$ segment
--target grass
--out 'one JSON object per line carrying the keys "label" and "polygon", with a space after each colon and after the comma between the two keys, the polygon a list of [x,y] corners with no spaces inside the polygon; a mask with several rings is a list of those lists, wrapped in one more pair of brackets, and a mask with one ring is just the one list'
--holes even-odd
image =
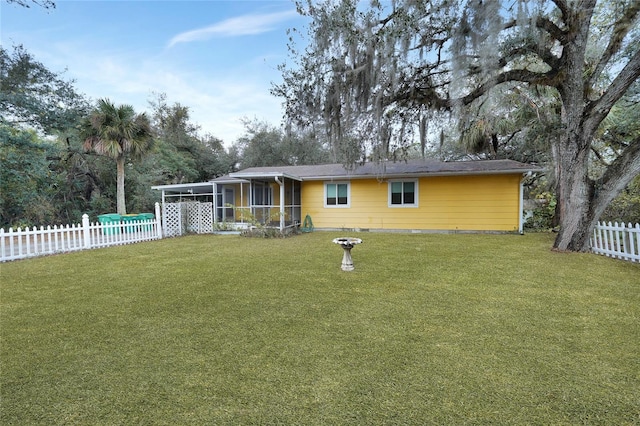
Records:
{"label": "grass", "polygon": [[342,249],[330,241],[341,234],[318,232],[283,240],[250,239],[237,236],[197,236],[13,262],[0,266],[1,399],[0,424],[158,424],[553,424],[640,424],[640,266],[595,255],[551,252],[551,235],[466,235],[358,234],[365,242],[352,250],[356,271],[340,271]]}

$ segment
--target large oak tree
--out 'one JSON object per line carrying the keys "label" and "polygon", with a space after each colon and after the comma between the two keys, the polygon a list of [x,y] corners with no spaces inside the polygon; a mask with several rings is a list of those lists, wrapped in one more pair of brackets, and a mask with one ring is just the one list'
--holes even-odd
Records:
{"label": "large oak tree", "polygon": [[[640,171],[640,139],[633,132],[619,140],[615,149],[600,145],[603,123],[612,109],[622,101],[636,103],[640,61],[639,21],[640,3],[636,0],[603,1],[591,0],[513,0],[506,1],[460,0],[400,0],[389,2],[371,1],[368,7],[355,0],[297,2],[299,12],[310,18],[307,47],[301,52],[291,45],[293,64],[282,66],[283,83],[273,87],[274,94],[284,97],[288,120],[299,126],[323,127],[328,140],[337,145],[350,141],[375,158],[384,159],[399,149],[417,140],[424,145],[430,133],[429,125],[444,112],[466,121],[469,111],[501,110],[495,93],[517,93],[525,88],[528,95],[523,101],[535,106],[538,101],[529,94],[540,93],[540,103],[558,117],[547,130],[555,177],[560,229],[554,247],[561,250],[588,251],[590,232],[607,205]],[[597,175],[590,174],[590,164],[594,158],[605,159],[605,168]]]}

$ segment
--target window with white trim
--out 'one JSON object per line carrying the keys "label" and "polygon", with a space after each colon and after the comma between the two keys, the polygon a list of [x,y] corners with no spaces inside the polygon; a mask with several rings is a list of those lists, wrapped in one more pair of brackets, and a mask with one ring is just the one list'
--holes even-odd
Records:
{"label": "window with white trim", "polygon": [[409,181],[388,181],[389,193],[389,207],[418,207],[418,180],[411,180]]}
{"label": "window with white trim", "polygon": [[338,182],[336,183],[332,182],[330,183],[325,183],[325,207],[350,207],[350,184],[347,182]]}

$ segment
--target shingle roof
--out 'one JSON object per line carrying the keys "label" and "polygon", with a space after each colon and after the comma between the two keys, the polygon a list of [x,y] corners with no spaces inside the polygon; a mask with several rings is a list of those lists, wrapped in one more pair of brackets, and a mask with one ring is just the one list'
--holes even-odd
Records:
{"label": "shingle roof", "polygon": [[486,174],[518,174],[541,171],[540,167],[509,160],[489,160],[475,161],[441,162],[433,160],[413,160],[404,162],[389,162],[381,164],[368,163],[357,167],[351,171],[340,164],[289,166],[257,167],[249,168],[213,179],[207,182],[152,186],[152,189],[164,191],[173,194],[209,194],[213,189],[211,183],[226,184],[249,181],[243,179],[255,179],[279,177],[286,177],[299,180],[327,180],[369,178],[373,177],[382,178],[398,178],[422,176],[461,175]]}
{"label": "shingle roof", "polygon": [[256,178],[262,176],[286,176],[299,178],[303,180],[332,179],[343,179],[373,177],[399,177],[433,175],[502,174],[525,173],[532,171],[541,171],[540,167],[511,160],[492,160],[470,161],[442,162],[434,160],[412,160],[404,162],[368,163],[358,166],[351,170],[346,168],[341,164],[305,165],[297,166],[286,166],[252,167],[229,174],[233,178]]}

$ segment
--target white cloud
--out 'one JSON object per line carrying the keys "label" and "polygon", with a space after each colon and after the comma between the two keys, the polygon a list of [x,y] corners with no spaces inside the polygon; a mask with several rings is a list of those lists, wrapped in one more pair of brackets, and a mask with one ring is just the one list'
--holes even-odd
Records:
{"label": "white cloud", "polygon": [[37,57],[44,60],[54,70],[64,69],[65,65],[70,65],[64,77],[76,81],[75,86],[78,90],[94,100],[105,97],[118,104],[132,104],[137,111],[150,111],[149,101],[153,92],[166,94],[168,103],[178,102],[190,108],[191,122],[200,126],[202,133],[209,133],[223,140],[227,147],[244,134],[243,118],[263,120],[277,126],[282,120],[282,100],[269,94],[270,82],[278,78],[278,73],[266,62],[278,58],[277,54],[258,52],[252,57],[242,57],[242,63],[225,63],[224,67],[203,66],[197,62],[198,56],[186,65],[173,59],[171,51],[155,54],[137,49],[118,48],[96,49],[90,46],[92,40],[84,39],[67,42],[56,42],[47,50],[35,50]]}
{"label": "white cloud", "polygon": [[[175,35],[162,29],[171,27],[159,25],[160,30],[153,34],[129,32],[138,30],[136,26],[122,24],[123,37],[131,39],[131,43],[122,43],[103,35],[112,26],[102,25],[109,20],[94,15],[93,8],[87,9],[86,19],[89,25],[81,30],[70,24],[73,20],[66,17],[77,9],[83,9],[84,2],[68,2],[73,8],[62,7],[39,26],[30,26],[26,20],[14,30],[3,30],[8,40],[17,39],[32,54],[54,72],[63,72],[63,79],[75,80],[74,87],[81,93],[94,100],[107,97],[116,104],[130,104],[139,112],[150,111],[149,101],[153,92],[166,94],[168,103],[178,102],[189,108],[192,122],[201,126],[201,131],[220,137],[228,147],[244,133],[243,118],[263,120],[275,125],[281,122],[282,100],[270,95],[271,81],[276,81],[281,76],[273,64],[286,54],[286,39],[278,29],[300,18],[294,10],[276,13],[250,12],[254,5],[245,6],[246,13],[230,19],[214,18],[215,25]],[[207,51],[208,46],[191,49],[163,49],[166,40],[171,45],[212,38],[260,34],[266,43],[256,43],[253,38],[233,40],[240,50],[228,52],[224,49]],[[97,19],[94,30],[89,31],[92,19]],[[134,22],[142,18],[131,15]]]}
{"label": "white cloud", "polygon": [[184,32],[173,37],[168,44],[169,48],[179,43],[206,40],[216,36],[230,36],[253,35],[259,34],[271,31],[275,29],[278,23],[297,17],[297,12],[292,10],[288,11],[268,14],[250,14],[228,19],[217,23],[207,27]]}
{"label": "white cloud", "polygon": [[75,75],[84,92],[93,98],[107,97],[119,104],[132,104],[137,111],[149,110],[148,102],[153,92],[166,94],[168,103],[177,102],[189,108],[192,122],[200,126],[202,133],[209,133],[223,140],[226,146],[230,146],[244,133],[243,118],[256,118],[278,126],[281,120],[281,100],[270,95],[266,83],[243,75],[228,75],[224,77],[197,73],[165,67],[160,67],[157,63],[145,62],[133,64],[128,61],[117,60],[116,57],[95,55],[86,67],[74,67]]}

